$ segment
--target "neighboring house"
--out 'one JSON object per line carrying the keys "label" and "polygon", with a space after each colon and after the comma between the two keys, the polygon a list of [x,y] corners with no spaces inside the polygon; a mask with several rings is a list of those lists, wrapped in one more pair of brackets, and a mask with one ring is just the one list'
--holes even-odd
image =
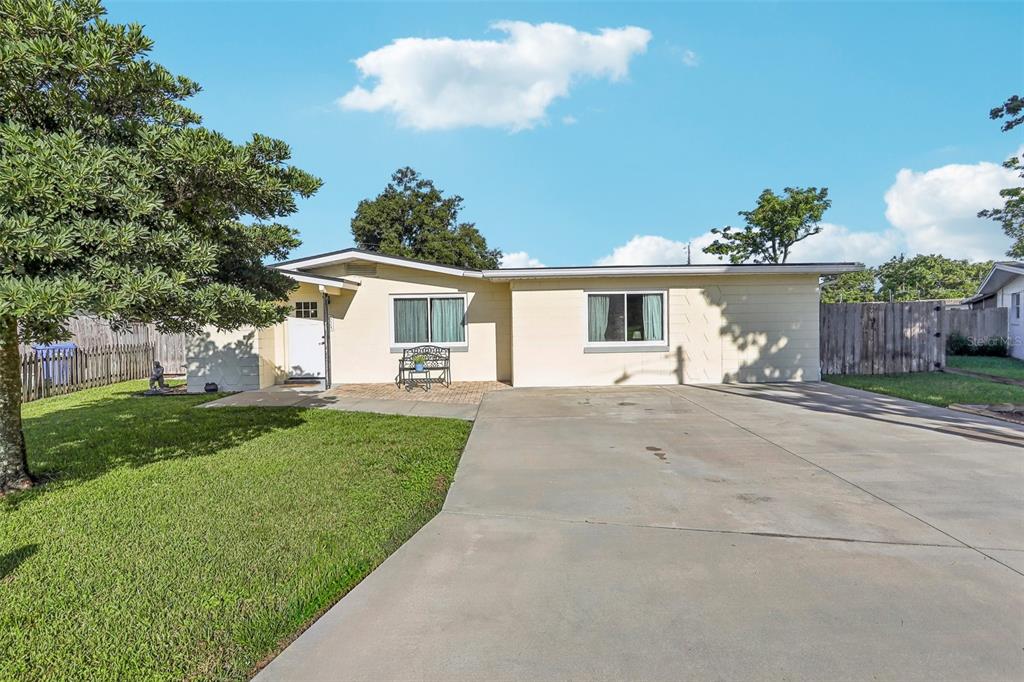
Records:
{"label": "neighboring house", "polygon": [[977,294],[969,300],[987,300],[991,297],[994,302],[991,307],[1007,307],[1007,336],[1010,347],[1010,354],[1014,357],[1024,360],[1024,313],[1022,309],[1024,294],[1024,262],[996,262],[983,282]]}
{"label": "neighboring house", "polygon": [[188,374],[188,390],[201,391],[206,382],[215,382],[223,390],[255,389],[292,379],[323,379],[329,384],[393,382],[403,349],[426,343],[450,347],[453,381],[506,381],[518,386],[563,386],[788,381],[819,380],[819,276],[855,271],[864,267],[854,263],[818,263],[771,265],[691,265],[522,268],[479,271],[422,262],[351,249],[281,262],[273,266],[298,283],[288,302],[292,312],[284,323],[260,330],[209,331],[193,343]]}
{"label": "neighboring house", "polygon": [[958,304],[952,305],[948,305],[947,308],[953,308],[978,310],[998,308],[996,292],[991,293],[979,294],[964,299]]}

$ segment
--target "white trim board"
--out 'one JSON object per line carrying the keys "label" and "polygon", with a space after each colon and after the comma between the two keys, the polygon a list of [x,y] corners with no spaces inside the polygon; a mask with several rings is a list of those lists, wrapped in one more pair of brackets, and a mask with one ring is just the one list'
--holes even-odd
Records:
{"label": "white trim board", "polygon": [[354,281],[338,278],[321,276],[274,267],[281,273],[297,282],[313,284],[328,289],[335,289],[327,293],[338,293],[341,289],[354,290],[359,288],[359,283]]}
{"label": "white trim board", "polygon": [[356,249],[346,249],[341,251],[322,254],[273,264],[274,268],[291,271],[322,267],[329,265],[357,261],[363,261],[472,278],[481,278],[497,281],[507,281],[516,279],[603,277],[620,277],[686,275],[735,275],[802,274],[832,275],[863,270],[863,264],[846,262],[842,263],[749,264],[613,266],[598,266],[519,268],[479,270],[429,263]]}
{"label": "white trim board", "polygon": [[858,263],[838,263],[802,264],[761,265],[674,265],[652,266],[601,266],[504,269],[483,271],[483,277],[497,281],[517,279],[563,278],[619,277],[693,275],[753,275],[776,274],[813,274],[824,275],[839,274],[863,270],[863,265]]}
{"label": "white trim board", "polygon": [[286,265],[288,269],[307,269],[355,261],[366,261],[375,263],[461,276],[479,278],[483,276],[481,271],[423,262],[366,251],[353,249],[312,256],[274,264],[270,266],[282,270]]}

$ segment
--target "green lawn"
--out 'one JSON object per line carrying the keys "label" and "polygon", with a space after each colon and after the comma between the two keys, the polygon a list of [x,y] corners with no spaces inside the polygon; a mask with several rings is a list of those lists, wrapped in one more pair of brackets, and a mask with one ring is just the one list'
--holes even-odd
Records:
{"label": "green lawn", "polygon": [[949,367],[984,373],[1013,379],[1024,380],[1024,361],[1013,358],[1001,357],[967,356],[947,356],[947,363]]}
{"label": "green lawn", "polygon": [[358,582],[439,510],[471,426],[464,421],[280,408],[192,409],[208,396],[141,398],[132,396],[145,382],[132,382],[27,404],[23,409],[32,470],[49,480],[44,486],[0,500],[0,679],[247,679],[258,664]]}
{"label": "green lawn", "polygon": [[834,375],[823,377],[827,381],[841,385],[940,406],[947,406],[954,403],[971,404],[986,404],[1003,402],[1024,403],[1024,387],[1001,384],[981,379],[939,372],[924,372],[904,375]]}

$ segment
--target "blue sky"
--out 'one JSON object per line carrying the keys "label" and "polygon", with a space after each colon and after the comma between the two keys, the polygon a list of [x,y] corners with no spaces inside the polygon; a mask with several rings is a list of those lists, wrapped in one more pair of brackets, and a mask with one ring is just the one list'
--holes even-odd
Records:
{"label": "blue sky", "polygon": [[[378,194],[397,167],[411,164],[445,190],[465,197],[464,219],[475,222],[491,244],[516,255],[512,263],[571,264],[680,261],[686,241],[705,244],[709,228],[737,222],[736,211],[752,207],[761,189],[798,185],[828,186],[833,200],[826,233],[808,240],[794,258],[878,262],[897,252],[936,252],[975,259],[999,256],[1008,245],[997,226],[971,217],[1015,178],[996,165],[1024,144],[1020,130],[1003,134],[987,111],[1024,87],[1024,4],[836,3],[490,3],[108,2],[112,20],[141,22],[156,43],[155,60],[202,83],[204,91],[190,103],[210,126],[241,142],[254,130],[289,142],[297,165],[323,178],[325,187],[290,219],[305,241],[296,256],[351,246],[349,223],[358,200]],[[511,32],[493,26],[500,21],[524,22]],[[403,37],[424,40],[389,46]]]}

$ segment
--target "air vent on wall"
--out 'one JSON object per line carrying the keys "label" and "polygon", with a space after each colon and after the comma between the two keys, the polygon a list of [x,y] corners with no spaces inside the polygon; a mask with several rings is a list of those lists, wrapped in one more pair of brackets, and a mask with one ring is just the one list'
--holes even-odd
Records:
{"label": "air vent on wall", "polygon": [[346,267],[346,273],[344,274],[355,276],[376,276],[377,266],[375,263],[349,263]]}

